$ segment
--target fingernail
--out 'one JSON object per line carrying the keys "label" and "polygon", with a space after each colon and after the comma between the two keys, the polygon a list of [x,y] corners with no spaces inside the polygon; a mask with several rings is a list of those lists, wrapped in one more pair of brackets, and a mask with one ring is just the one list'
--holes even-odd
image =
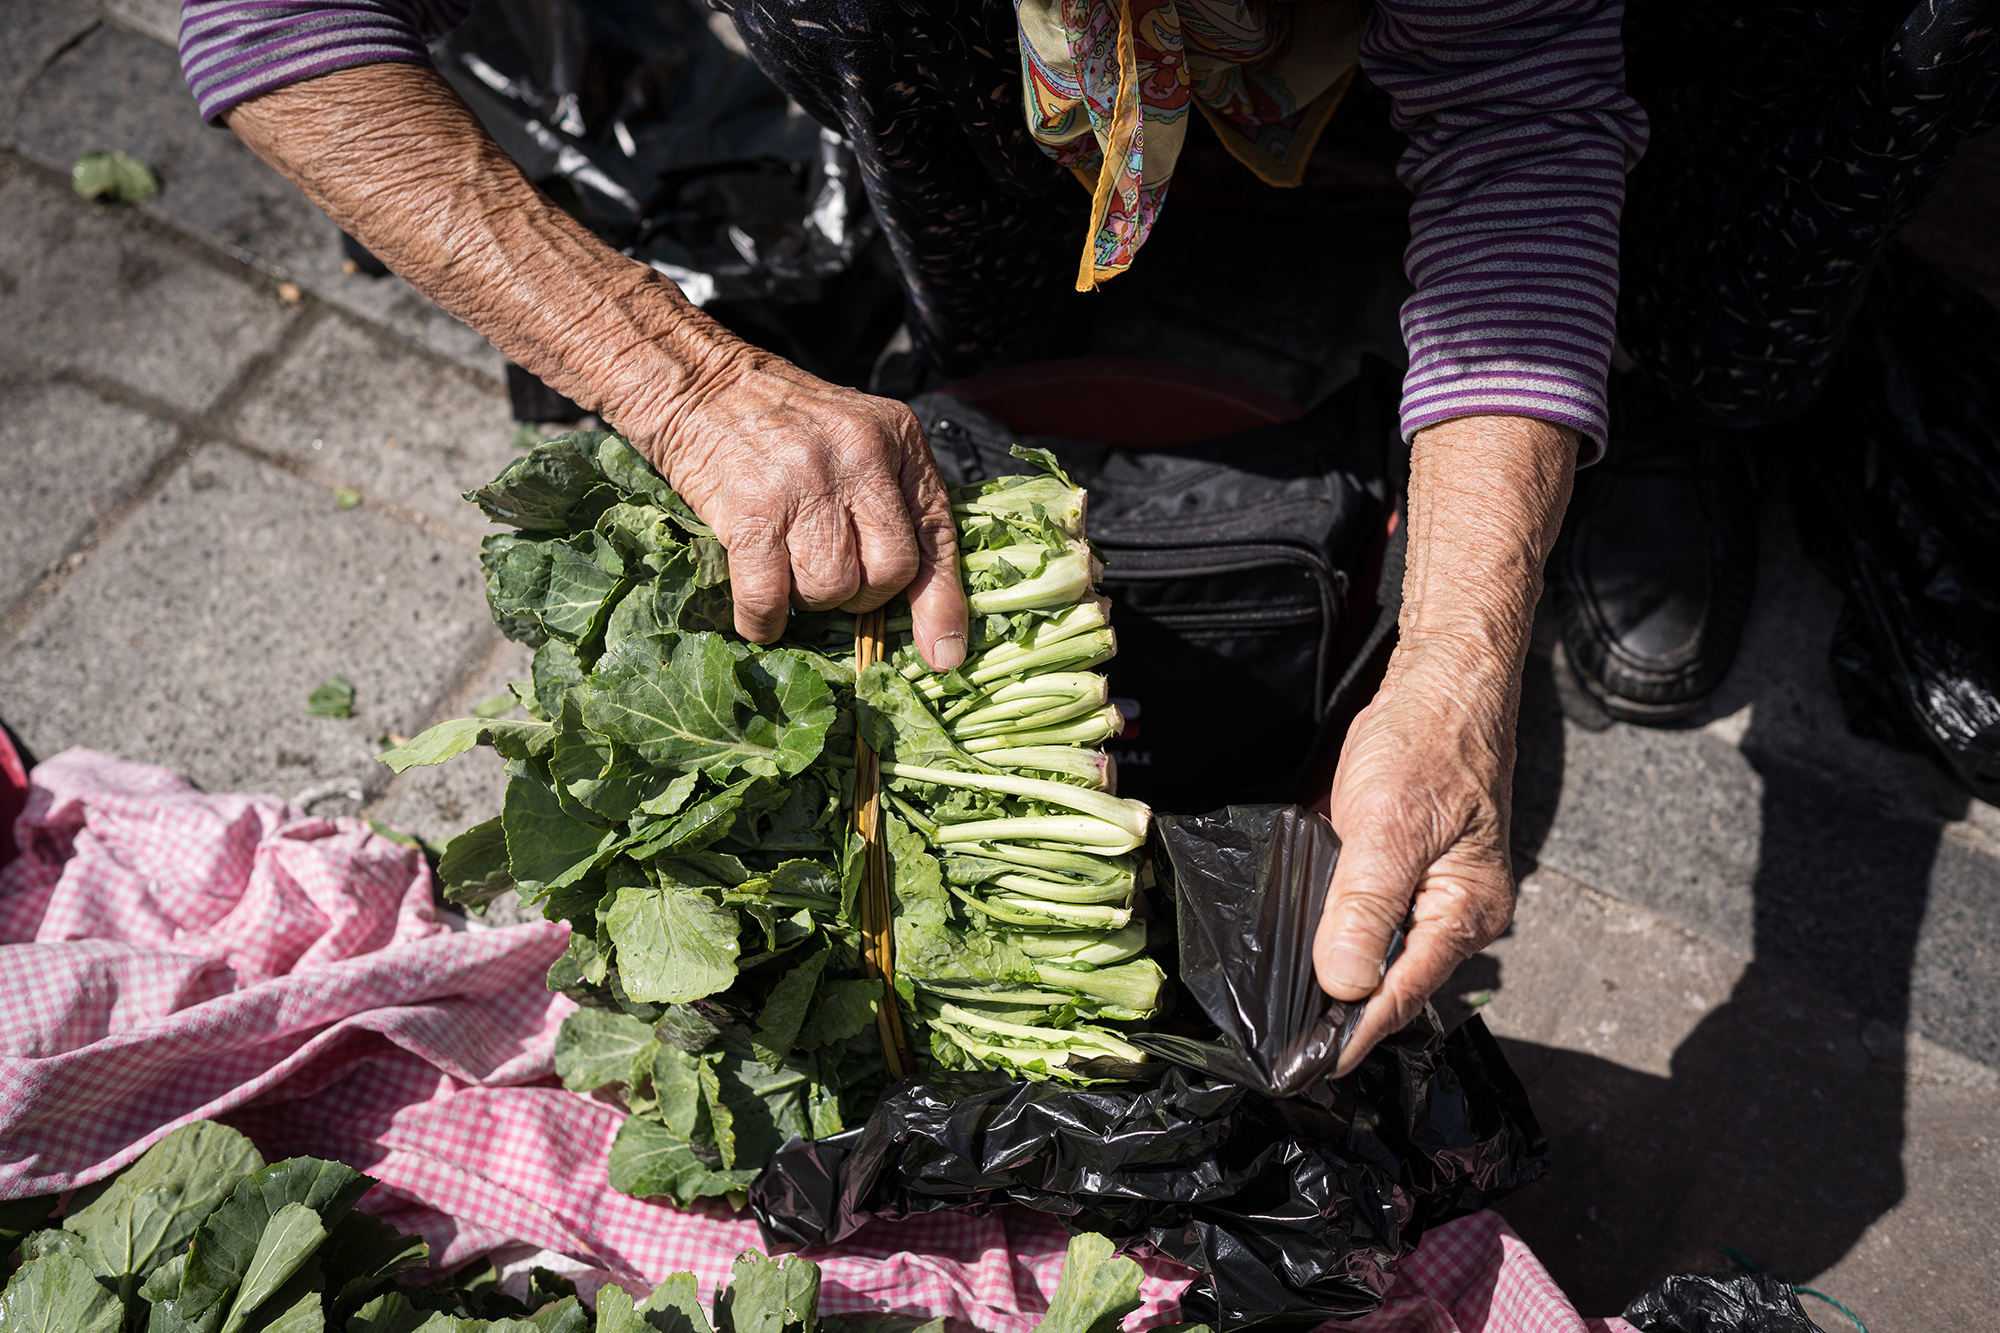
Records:
{"label": "fingernail", "polygon": [[934,669],[939,672],[948,672],[962,665],[966,657],[966,647],[965,636],[958,632],[950,632],[932,640],[931,661]]}
{"label": "fingernail", "polygon": [[1372,991],[1381,980],[1384,970],[1381,956],[1369,950],[1336,942],[1329,948],[1326,975],[1329,983],[1349,990]]}

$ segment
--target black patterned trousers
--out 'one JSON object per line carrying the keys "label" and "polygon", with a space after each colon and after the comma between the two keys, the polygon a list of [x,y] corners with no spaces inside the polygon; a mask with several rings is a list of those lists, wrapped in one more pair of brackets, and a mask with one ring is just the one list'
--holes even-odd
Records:
{"label": "black patterned trousers", "polygon": [[1653,119],[1653,142],[1631,181],[1622,233],[1620,340],[1640,366],[1665,380],[1682,408],[1714,425],[1748,427],[1792,419],[1817,401],[1880,254],[1925,198],[1965,138],[2000,122],[2000,0],[1829,0],[1631,0],[1626,27],[1631,89]]}

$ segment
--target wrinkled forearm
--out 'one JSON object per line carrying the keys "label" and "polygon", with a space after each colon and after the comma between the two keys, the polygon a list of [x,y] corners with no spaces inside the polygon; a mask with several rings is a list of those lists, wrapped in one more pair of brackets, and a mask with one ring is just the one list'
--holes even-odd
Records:
{"label": "wrinkled forearm", "polygon": [[509,358],[642,443],[670,438],[673,418],[741,354],[741,346],[655,271],[610,249],[533,187],[435,72],[410,65],[379,63],[284,87],[242,104],[228,115],[230,128],[388,266],[448,311],[485,335]]}
{"label": "wrinkled forearm", "polygon": [[1398,657],[1442,660],[1467,692],[1511,720],[1546,561],[1569,498],[1579,443],[1578,432],[1534,418],[1494,416],[1458,418],[1418,432],[1413,443],[1409,504],[1410,529]]}

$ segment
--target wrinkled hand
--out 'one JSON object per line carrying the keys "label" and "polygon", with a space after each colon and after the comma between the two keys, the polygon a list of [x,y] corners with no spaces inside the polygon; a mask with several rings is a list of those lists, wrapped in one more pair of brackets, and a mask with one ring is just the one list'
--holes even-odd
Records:
{"label": "wrinkled hand", "polygon": [[908,588],[918,648],[932,668],[947,671],[964,661],[968,608],[957,577],[955,530],[946,491],[917,418],[905,405],[823,382],[775,356],[738,346],[694,388],[666,404],[664,421],[631,431],[634,439],[727,548],[737,630],[752,641],[771,642],[783,633],[788,605],[810,610],[870,611]]}
{"label": "wrinkled hand", "polygon": [[[1398,650],[1381,691],[1351,727],[1341,755],[1329,815],[1343,844],[1313,952],[1322,988],[1342,1000],[1368,999],[1367,1008],[1336,1073],[1347,1074],[1377,1041],[1407,1024],[1460,963],[1500,935],[1512,918],[1515,895],[1508,840],[1516,700],[1506,681],[1484,681],[1448,648],[1420,643]],[[1412,912],[1415,918],[1402,952],[1384,976],[1382,968],[1393,934]]]}

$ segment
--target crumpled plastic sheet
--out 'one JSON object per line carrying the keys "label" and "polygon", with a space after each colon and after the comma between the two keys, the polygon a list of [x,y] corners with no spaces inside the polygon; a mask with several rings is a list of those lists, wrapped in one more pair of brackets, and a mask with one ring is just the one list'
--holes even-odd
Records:
{"label": "crumpled plastic sheet", "polygon": [[[1269,1320],[1304,1326],[1374,1311],[1427,1228],[1484,1207],[1543,1173],[1545,1144],[1521,1086],[1477,1016],[1447,1036],[1432,1011],[1377,1047],[1347,1079],[1326,1078],[1346,1018],[1308,992],[1313,893],[1323,897],[1337,846],[1322,819],[1294,807],[1236,806],[1200,821],[1163,819],[1156,859],[1206,871],[1168,877],[1179,920],[1203,919],[1212,902],[1229,928],[1182,934],[1177,955],[1203,1011],[1175,1021],[1204,1069],[1167,1065],[1155,1084],[1079,1087],[985,1073],[940,1074],[893,1085],[863,1128],[826,1140],[787,1144],[749,1193],[767,1243],[781,1249],[835,1244],[872,1218],[895,1219],[941,1210],[982,1211],[1010,1200],[1060,1217],[1068,1228],[1106,1233],[1132,1252],[1174,1259],[1200,1274],[1183,1298],[1182,1317],[1232,1327]],[[1265,1071],[1283,1070],[1287,1086],[1317,1068],[1292,1097],[1267,1096]],[[1247,1077],[1241,1082],[1210,1072],[1222,1063]],[[1242,961],[1244,949],[1267,953],[1261,965]],[[1212,844],[1212,857],[1193,850],[1193,839]],[[1202,973],[1227,968],[1228,981]]]}
{"label": "crumpled plastic sheet", "polygon": [[1930,753],[1981,799],[2000,802],[2000,315],[1979,298],[1897,249],[1879,267],[1825,399],[1798,427],[1793,466],[1794,510],[1803,546],[1848,595],[1831,652],[1835,681],[1852,729],[1864,736]]}
{"label": "crumpled plastic sheet", "polygon": [[1623,1313],[1624,1319],[1643,1333],[1817,1333],[1817,1326],[1808,1318],[1789,1284],[1762,1273],[1677,1274],[1666,1278],[1630,1302]]}
{"label": "crumpled plastic sheet", "polygon": [[1155,873],[1176,906],[1178,984],[1218,1030],[1215,1040],[1168,1032],[1134,1035],[1134,1044],[1178,1063],[1280,1098],[1300,1094],[1330,1075],[1364,1008],[1329,997],[1317,982],[1310,949],[1338,857],[1339,840],[1326,820],[1295,805],[1244,805],[1203,816],[1157,815],[1153,840]]}
{"label": "crumpled plastic sheet", "polygon": [[717,300],[814,301],[824,281],[848,269],[877,233],[854,155],[844,141],[805,115],[716,29],[728,21],[688,0],[484,0],[469,20],[433,47],[434,60],[510,156],[606,241],[664,273],[698,306]]}

